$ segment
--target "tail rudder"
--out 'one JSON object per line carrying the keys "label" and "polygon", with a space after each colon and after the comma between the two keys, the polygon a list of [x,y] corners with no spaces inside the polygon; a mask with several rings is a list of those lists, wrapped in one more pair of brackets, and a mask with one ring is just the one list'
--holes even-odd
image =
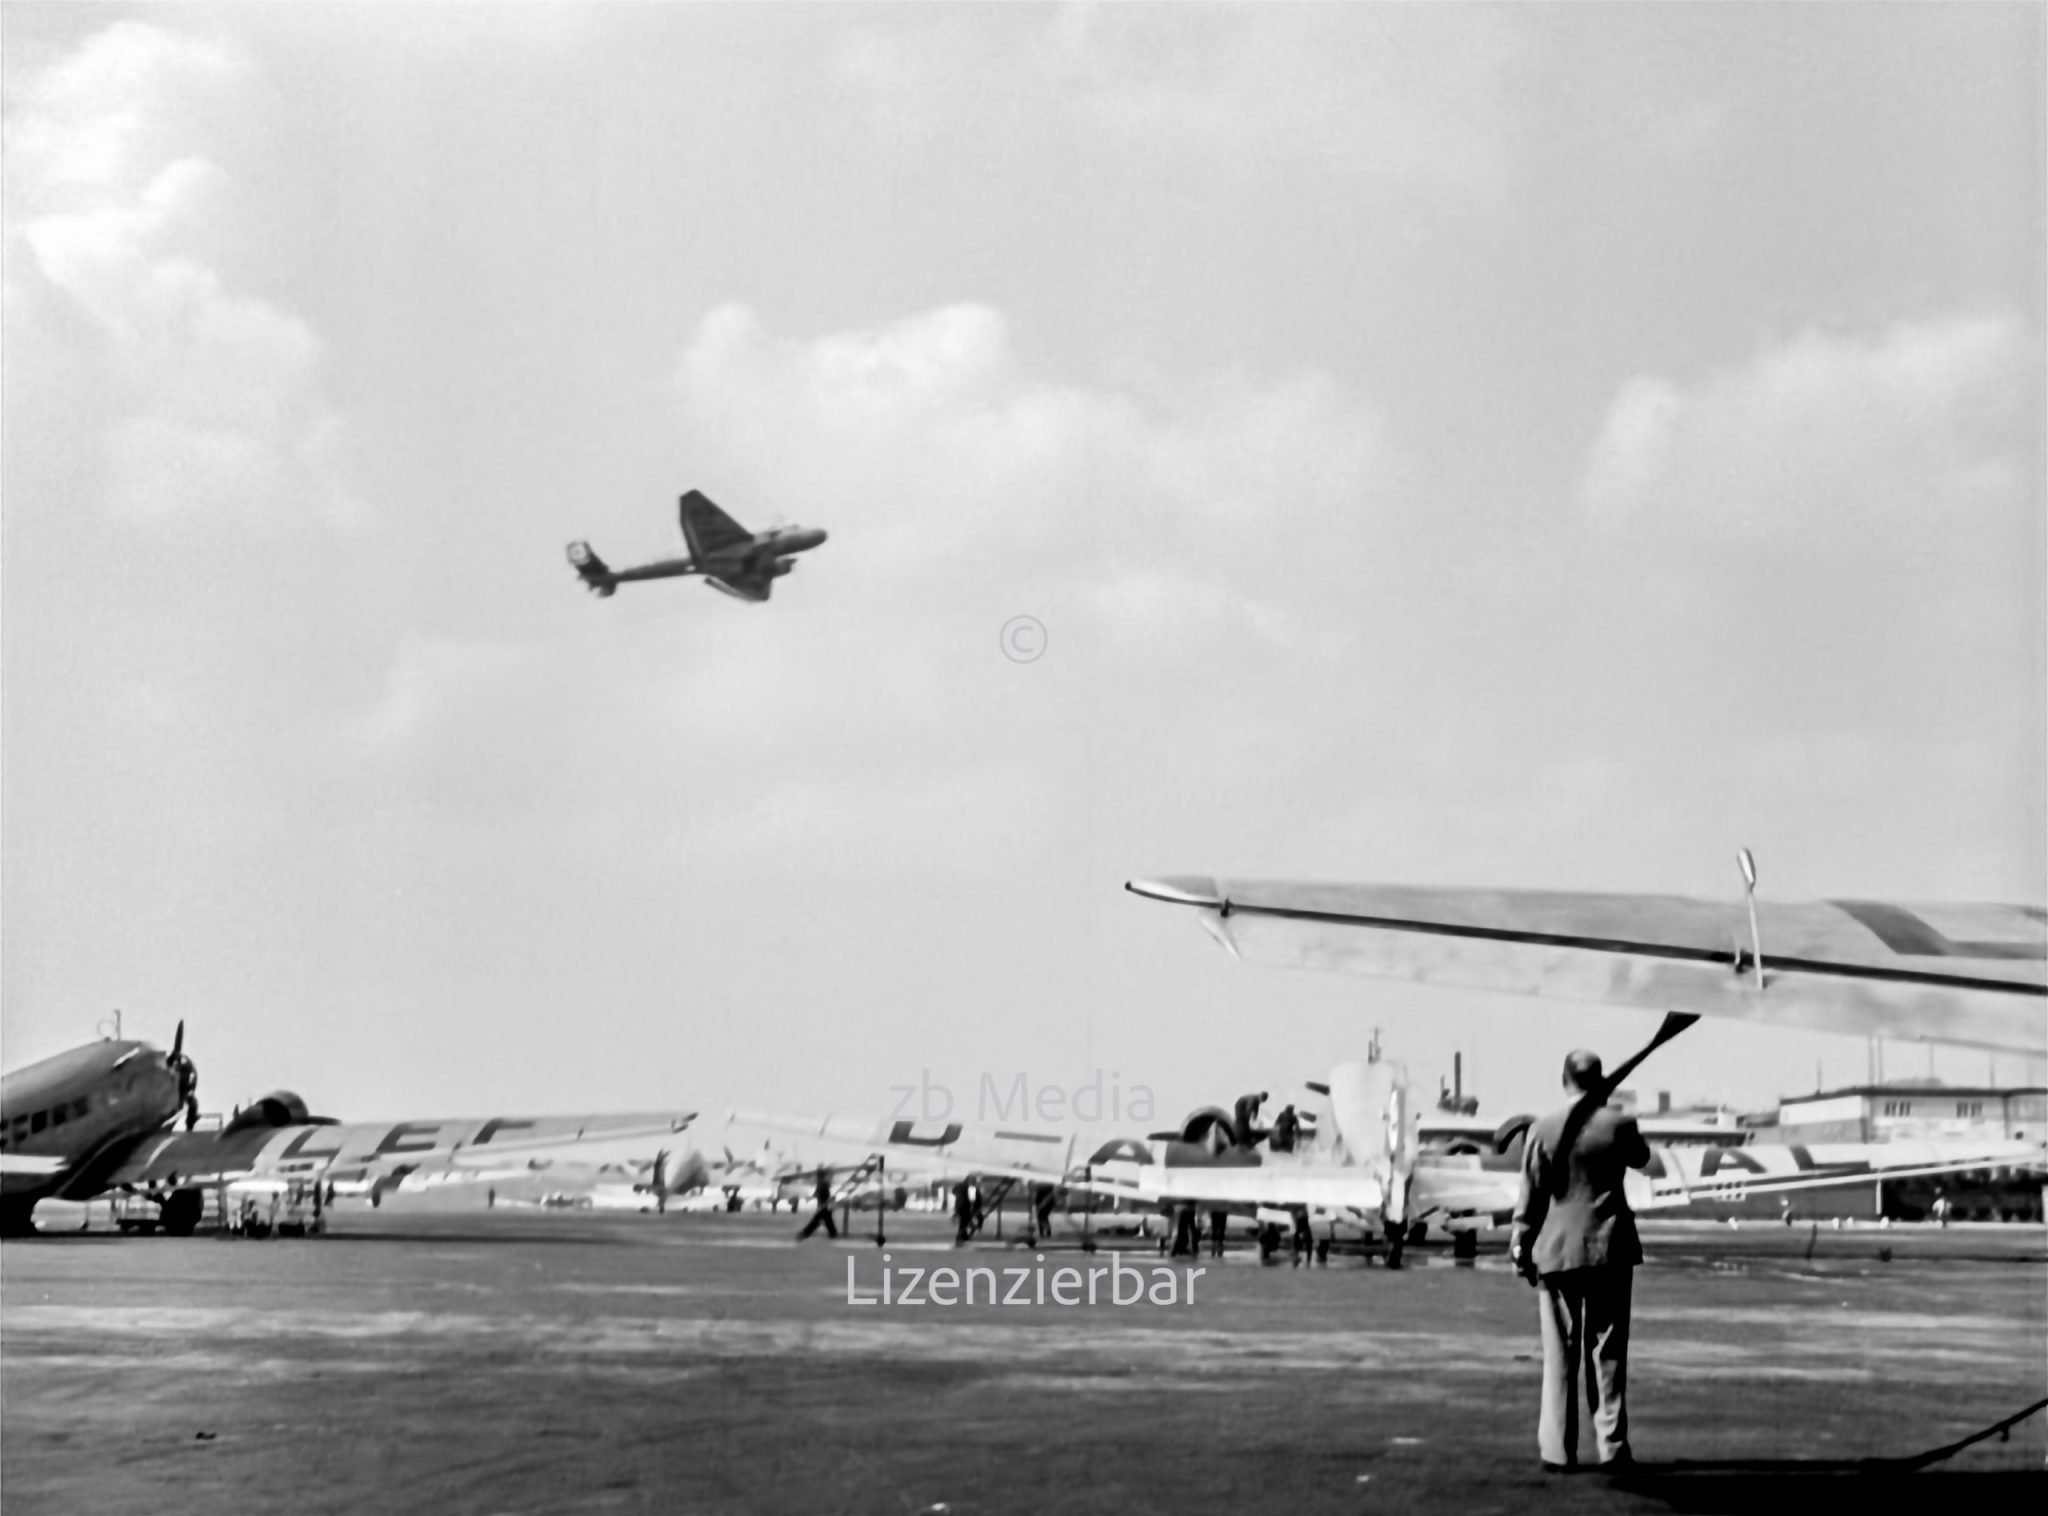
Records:
{"label": "tail rudder", "polygon": [[591,548],[587,541],[578,540],[568,545],[567,556],[569,561],[587,588],[600,597],[608,597],[615,592],[617,580],[604,562]]}

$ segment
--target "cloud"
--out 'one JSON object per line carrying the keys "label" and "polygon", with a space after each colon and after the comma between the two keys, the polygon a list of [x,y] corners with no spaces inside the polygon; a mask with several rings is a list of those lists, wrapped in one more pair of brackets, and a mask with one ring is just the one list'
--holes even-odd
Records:
{"label": "cloud", "polygon": [[[988,869],[1008,837],[1087,846],[1086,812],[1062,801],[1093,786],[1094,765],[1130,746],[1187,749],[1191,771],[1222,770],[1288,697],[1294,680],[1324,681],[1331,649],[1351,634],[1357,561],[1370,553],[1402,474],[1375,409],[1324,375],[1182,375],[1141,384],[1065,385],[1030,373],[999,310],[954,303],[867,328],[790,338],[738,304],[707,312],[677,357],[673,430],[689,479],[751,528],[791,517],[833,532],[762,607],[733,605],[686,581],[630,587],[608,602],[568,599],[543,624],[507,638],[407,642],[351,714],[334,782],[412,801],[433,795],[441,825],[519,828],[542,816],[582,837],[685,850],[706,867],[839,878],[907,870],[926,880]],[[1216,705],[1175,692],[1175,677],[1222,689],[1268,658],[1284,668],[1219,741]],[[1018,613],[1044,621],[1052,651],[1027,668],[1002,657],[998,629]],[[596,527],[597,549],[628,562]]]}
{"label": "cloud", "polygon": [[[236,192],[232,178],[206,146],[250,79],[250,66],[235,49],[136,22],[120,22],[21,83],[10,121],[7,236],[23,268],[10,276],[6,296],[15,357],[33,375],[40,365],[97,364],[106,378],[92,411],[71,422],[93,426],[102,504],[116,515],[158,519],[197,512],[238,513],[257,520],[300,513],[333,523],[353,522],[362,513],[337,480],[340,422],[321,389],[322,343],[305,319],[229,284],[200,248]],[[59,319],[58,307],[84,320]]]}
{"label": "cloud", "polygon": [[1659,375],[1627,380],[1610,407],[1579,487],[1581,504],[1596,517],[1616,520],[1643,513],[1695,519],[1757,539],[1814,525],[1938,529],[2023,498],[2032,467],[2024,418],[2039,390],[2038,345],[2014,316],[1979,315],[1899,324],[1868,334],[1805,333],[1686,389]]}
{"label": "cloud", "polygon": [[835,71],[861,94],[884,129],[911,140],[930,140],[970,122],[1016,132],[1043,132],[1050,121],[1131,147],[1198,154],[1220,172],[1277,158],[1332,164],[1390,188],[1483,202],[1498,193],[1505,175],[1504,86],[1521,51],[1519,24],[1502,12],[1472,8],[1228,7],[1178,8],[1072,5],[1002,18],[925,13],[865,31],[840,49]]}
{"label": "cloud", "polygon": [[469,704],[511,674],[519,660],[519,650],[509,646],[451,639],[412,636],[402,643],[375,704],[354,723],[357,742],[364,756],[385,758],[422,739],[432,724],[447,718],[453,707]]}
{"label": "cloud", "polygon": [[1238,376],[1189,376],[1150,388],[1090,388],[1040,381],[1021,371],[1002,314],[985,306],[956,304],[883,326],[801,342],[772,337],[745,307],[726,306],[706,316],[678,368],[683,427],[694,452],[728,478],[753,481],[761,499],[801,506],[809,519],[855,524],[819,567],[886,596],[911,591],[942,605],[992,582],[1113,624],[1151,625],[1167,614],[1199,624],[1231,622],[1272,636],[1297,623],[1304,590],[1327,582],[1349,546],[1365,553],[1401,469],[1375,409],[1313,372],[1260,381]]}
{"label": "cloud", "polygon": [[1582,501],[1593,513],[1620,514],[1647,496],[1667,467],[1683,402],[1675,386],[1665,379],[1640,375],[1627,381],[1611,406],[1592,455],[1581,490]]}
{"label": "cloud", "polygon": [[[1762,349],[1746,363],[1690,382],[1655,375],[1632,378],[1616,394],[1581,477],[1580,575],[1559,611],[1570,616],[1588,675],[1564,707],[1575,716],[1658,689],[1686,692],[1659,715],[1667,769],[1707,794],[1798,797],[1780,823],[1789,831],[1851,838],[1879,788],[1943,819],[1947,836],[1999,837],[2037,835],[2041,808],[2041,700],[2048,617],[2040,566],[2048,546],[2040,485],[2040,336],[2016,316],[1971,314],[1844,333],[1808,332]],[[2039,870],[2033,845],[1954,851],[1964,860]],[[1900,829],[1888,817],[1873,834]]]}

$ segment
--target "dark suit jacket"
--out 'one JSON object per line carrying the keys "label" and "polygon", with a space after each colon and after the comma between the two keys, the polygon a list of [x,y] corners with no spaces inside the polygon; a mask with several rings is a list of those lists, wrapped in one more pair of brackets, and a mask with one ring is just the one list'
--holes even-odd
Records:
{"label": "dark suit jacket", "polygon": [[1643,1261],[1634,1218],[1624,1192],[1625,1169],[1646,1167],[1651,1155],[1634,1119],[1603,1106],[1591,1112],[1578,1127],[1567,1153],[1558,1151],[1574,1107],[1555,1112],[1534,1124],[1525,1138],[1522,1188],[1513,1223],[1513,1243],[1527,1249],[1539,1274],[1551,1274],[1594,1267],[1632,1267]]}

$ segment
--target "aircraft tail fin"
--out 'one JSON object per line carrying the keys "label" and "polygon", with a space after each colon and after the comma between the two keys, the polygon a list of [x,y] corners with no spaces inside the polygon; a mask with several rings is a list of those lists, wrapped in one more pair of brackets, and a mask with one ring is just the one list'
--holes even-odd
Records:
{"label": "aircraft tail fin", "polygon": [[592,592],[601,597],[608,597],[615,592],[617,580],[604,562],[591,548],[588,542],[579,540],[568,545],[567,557],[581,579]]}
{"label": "aircraft tail fin", "polygon": [[1410,1097],[1405,1068],[1389,1062],[1375,1061],[1364,1064],[1348,1063],[1333,1069],[1329,1080],[1331,1113],[1348,1158],[1380,1179],[1386,1196],[1385,1212],[1388,1222],[1405,1220],[1405,1199],[1417,1145],[1417,1115]]}

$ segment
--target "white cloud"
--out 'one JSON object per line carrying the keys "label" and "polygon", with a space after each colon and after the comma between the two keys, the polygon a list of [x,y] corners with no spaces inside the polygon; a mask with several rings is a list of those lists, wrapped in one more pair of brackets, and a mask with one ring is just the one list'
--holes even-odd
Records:
{"label": "white cloud", "polygon": [[335,477],[340,422],[321,392],[321,341],[304,319],[228,284],[194,249],[235,191],[230,174],[207,155],[208,115],[229,110],[250,69],[233,49],[142,23],[122,21],[22,84],[10,121],[8,235],[33,272],[10,278],[6,296],[10,316],[28,313],[42,301],[62,302],[87,317],[88,327],[37,319],[18,325],[13,357],[32,374],[38,361],[59,362],[76,354],[38,351],[40,344],[91,344],[109,379],[98,414],[78,420],[98,426],[104,505],[117,514],[146,518],[217,510],[261,518],[302,514],[336,523],[361,514]]}
{"label": "white cloud", "polygon": [[1304,591],[1350,569],[1369,544],[1399,471],[1376,412],[1316,373],[1268,381],[1197,376],[1146,393],[1045,383],[1020,371],[1000,312],[963,304],[934,310],[876,329],[796,342],[771,337],[745,308],[725,306],[706,317],[679,370],[684,426],[696,454],[782,508],[800,507],[807,519],[853,526],[816,571],[844,574],[889,596],[914,585],[919,597],[945,604],[992,582],[1144,623],[1169,608],[1203,622],[1231,621],[1276,636],[1297,625]]}
{"label": "white cloud", "polygon": [[1580,496],[1589,509],[1600,514],[1622,513],[1647,495],[1667,467],[1675,428],[1683,405],[1676,387],[1667,380],[1642,375],[1627,381],[1611,406],[1586,473]]}
{"label": "white cloud", "polygon": [[9,199],[22,192],[39,197],[95,196],[111,191],[131,191],[151,173],[146,165],[161,161],[158,143],[167,122],[178,117],[190,102],[236,86],[247,74],[246,62],[230,47],[131,20],[114,24],[74,52],[9,91],[16,101],[9,118]]}
{"label": "white cloud", "polygon": [[919,13],[856,37],[836,57],[838,75],[861,91],[883,128],[910,139],[930,140],[969,120],[1040,133],[1051,120],[1134,144],[1201,154],[1219,170],[1278,157],[1328,162],[1390,187],[1484,200],[1498,192],[1507,166],[1503,86],[1520,50],[1518,22],[1501,12],[1464,8],[1302,6],[1173,8],[1071,5],[1052,13],[1023,12],[992,24],[990,14]]}
{"label": "white cloud", "polygon": [[[1189,377],[1136,390],[1050,383],[1026,372],[999,311],[958,304],[808,340],[779,336],[739,305],[707,314],[677,366],[676,440],[693,482],[751,527],[789,516],[833,532],[764,607],[736,606],[685,582],[630,587],[608,602],[573,601],[533,635],[488,643],[407,642],[356,710],[345,755],[376,754],[374,770],[336,780],[443,799],[455,825],[528,816],[572,817],[582,837],[649,837],[720,867],[857,873],[885,866],[933,878],[986,867],[1007,836],[1075,838],[1076,812],[1048,800],[1089,783],[1087,766],[1128,744],[1185,749],[1198,772],[1226,765],[1259,723],[1217,740],[1214,703],[1177,697],[1173,680],[1242,682],[1246,665],[1308,654],[1301,679],[1325,682],[1330,648],[1351,633],[1357,563],[1369,553],[1397,475],[1376,413],[1325,377]],[[1049,629],[1048,657],[1027,669],[1002,657],[997,630],[1013,614],[1035,614]],[[599,532],[597,549],[628,562]]]}
{"label": "white cloud", "polygon": [[519,650],[512,647],[444,638],[408,637],[400,647],[376,703],[355,722],[358,750],[369,756],[393,757],[427,734],[432,725],[447,718],[453,706],[474,702],[477,693],[512,673],[520,660]]}
{"label": "white cloud", "polygon": [[1611,406],[1582,481],[1580,499],[1589,511],[1612,519],[1642,512],[1691,516],[1746,535],[1766,535],[1816,524],[1935,528],[1987,506],[2019,499],[2028,472],[2024,417],[2039,384],[2038,346],[2015,317],[1972,316],[1902,324],[1861,336],[1810,332],[1761,352],[1748,363],[1685,388],[1664,377],[1639,376],[1625,383]]}

